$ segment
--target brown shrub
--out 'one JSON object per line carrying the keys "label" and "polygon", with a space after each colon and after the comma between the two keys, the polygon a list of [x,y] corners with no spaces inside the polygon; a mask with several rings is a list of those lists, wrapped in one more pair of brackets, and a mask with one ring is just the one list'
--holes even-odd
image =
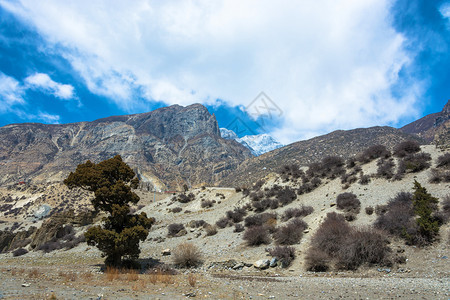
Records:
{"label": "brown shrub", "polygon": [[334,212],[330,212],[332,213],[328,213],[325,219],[319,227],[312,239],[311,244],[315,249],[319,249],[325,252],[330,254],[337,253],[340,248],[340,245],[343,244],[345,237],[350,234],[351,228],[343,216]]}
{"label": "brown shrub", "polygon": [[204,208],[208,208],[213,207],[214,203],[212,200],[202,200],[201,203],[201,207]]}
{"label": "brown shrub", "polygon": [[371,180],[369,175],[364,175],[362,172],[360,178],[358,182],[359,182],[359,184],[363,185],[367,185],[370,181]]}
{"label": "brown shrub", "polygon": [[403,157],[409,154],[412,154],[420,151],[420,145],[417,141],[409,140],[407,141],[405,141],[397,145],[394,149],[394,155],[397,157]]}
{"label": "brown shrub", "polygon": [[307,224],[303,220],[296,218],[291,221],[286,225],[278,228],[273,235],[277,245],[291,245],[299,243],[303,235],[303,231],[307,228]]}
{"label": "brown shrub", "polygon": [[312,206],[303,206],[303,205],[299,208],[290,208],[286,209],[281,217],[282,222],[283,221],[287,221],[292,218],[303,217],[309,215],[314,212],[314,210]]}
{"label": "brown shrub", "polygon": [[261,226],[254,226],[247,228],[247,229],[244,233],[243,238],[247,243],[247,245],[252,246],[258,246],[262,244],[270,244],[271,240],[269,235],[269,231],[267,227],[268,226],[259,225]]}
{"label": "brown shrub", "polygon": [[266,250],[271,256],[277,258],[279,262],[280,260],[281,266],[282,268],[286,268],[290,266],[291,262],[295,259],[296,255],[295,254],[295,248],[287,246],[276,246],[275,248],[267,249]]}
{"label": "brown shrub", "polygon": [[186,242],[180,244],[174,249],[173,254],[173,261],[176,266],[181,267],[195,267],[201,264],[202,260],[202,256],[200,250],[195,245],[191,243]]}
{"label": "brown shrub", "polygon": [[320,249],[314,247],[310,247],[308,250],[305,258],[306,268],[308,271],[319,272],[324,272],[328,271],[330,267],[331,259],[329,255],[325,252]]}
{"label": "brown shrub", "polygon": [[365,211],[367,215],[372,215],[374,212],[374,208],[373,206],[369,206],[365,208]]}
{"label": "brown shrub", "polygon": [[242,232],[246,229],[245,228],[242,224],[237,223],[239,224],[235,224],[235,227],[234,232],[239,233],[237,232]]}
{"label": "brown shrub", "polygon": [[232,225],[232,223],[227,217],[223,217],[221,218],[216,222],[216,226],[222,229]]}
{"label": "brown shrub", "polygon": [[355,194],[346,192],[339,195],[338,195],[336,200],[337,208],[346,212],[350,212],[359,213],[361,203]]}
{"label": "brown shrub", "polygon": [[395,165],[392,159],[384,160],[385,159],[380,159],[377,163],[378,166],[377,171],[377,176],[388,179],[390,179],[394,176],[394,172],[393,169]]}
{"label": "brown shrub", "polygon": [[262,214],[257,214],[250,216],[246,217],[244,221],[245,227],[257,226],[266,225],[267,222],[271,219],[277,220],[277,214],[275,213],[260,213]]}
{"label": "brown shrub", "polygon": [[436,167],[441,168],[450,168],[450,153],[445,153],[437,158]]}
{"label": "brown shrub", "polygon": [[211,236],[217,234],[218,231],[217,230],[216,226],[215,226],[208,224],[204,226],[204,228],[206,232],[206,236]]}
{"label": "brown shrub", "polygon": [[403,172],[409,171],[412,172],[419,172],[430,167],[431,155],[427,153],[423,153],[409,154],[407,155],[402,158],[400,162],[399,169],[398,173]]}
{"label": "brown shrub", "polygon": [[195,274],[191,273],[189,273],[187,278],[188,280],[188,282],[191,287],[195,287],[197,282],[197,278]]}
{"label": "brown shrub", "polygon": [[168,225],[168,235],[169,237],[173,237],[180,233],[180,231],[185,230],[185,228],[183,224],[175,223]]}
{"label": "brown shrub", "polygon": [[247,214],[246,210],[243,208],[235,208],[232,212],[231,210],[226,212],[226,215],[229,220],[234,223],[238,223],[242,221],[243,221],[243,219]]}
{"label": "brown shrub", "polygon": [[367,163],[375,159],[380,158],[386,158],[390,157],[391,154],[384,145],[374,145],[372,146],[371,146],[365,150],[357,157],[358,161],[362,162],[363,163]]}

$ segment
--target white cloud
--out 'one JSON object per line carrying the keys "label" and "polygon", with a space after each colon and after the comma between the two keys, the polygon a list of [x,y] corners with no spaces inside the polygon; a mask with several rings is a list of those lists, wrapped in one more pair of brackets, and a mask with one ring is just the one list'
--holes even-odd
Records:
{"label": "white cloud", "polygon": [[48,113],[42,112],[40,112],[36,115],[31,117],[30,119],[37,119],[49,124],[59,124],[60,116],[58,115],[53,115]]}
{"label": "white cloud", "polygon": [[390,23],[390,0],[342,1],[327,0],[315,1],[184,1],[180,2],[143,0],[129,1],[84,0],[69,2],[53,0],[11,2],[0,0],[0,5],[29,22],[52,44],[59,49],[64,49],[64,55],[84,79],[91,91],[109,97],[121,107],[130,110],[139,105],[139,96],[172,104],[186,105],[194,102],[213,103],[218,97],[231,105],[247,105],[263,90],[284,111],[282,127],[272,133],[284,143],[331,130],[383,124],[394,124],[402,118],[417,115],[413,105],[423,91],[422,83],[411,82],[394,97],[390,89],[398,83],[398,71],[409,64],[410,58],[403,49],[404,37],[394,31]]}
{"label": "white cloud", "polygon": [[56,97],[64,100],[68,100],[74,98],[74,87],[68,84],[63,84],[53,81],[47,74],[43,73],[36,73],[25,78],[25,82],[28,88],[40,89],[54,95]]}
{"label": "white cloud", "polygon": [[440,10],[439,8],[441,15],[442,13],[442,16],[448,19],[450,19],[450,3],[444,3],[440,8]]}
{"label": "white cloud", "polygon": [[23,100],[24,91],[22,87],[18,81],[14,78],[7,75],[0,71],[0,113],[4,113],[12,110],[15,105],[20,105],[25,103],[24,98]]}

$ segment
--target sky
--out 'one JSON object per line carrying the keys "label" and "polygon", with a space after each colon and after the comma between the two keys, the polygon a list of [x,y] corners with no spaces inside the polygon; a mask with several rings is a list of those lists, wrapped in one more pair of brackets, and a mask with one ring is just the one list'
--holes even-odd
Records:
{"label": "sky", "polygon": [[140,113],[175,104],[184,106],[202,102],[215,115],[220,126],[236,131],[240,135],[267,133],[285,144],[341,129],[376,126],[400,127],[428,114],[440,111],[450,98],[450,1],[416,0],[358,0],[220,1],[82,0],[72,1],[50,0],[0,0],[0,127],[12,123],[36,122],[52,124],[90,121],[107,116]]}

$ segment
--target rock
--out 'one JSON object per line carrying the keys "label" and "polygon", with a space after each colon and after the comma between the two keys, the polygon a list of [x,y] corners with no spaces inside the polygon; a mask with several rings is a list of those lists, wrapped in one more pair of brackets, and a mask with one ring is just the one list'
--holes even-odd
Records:
{"label": "rock", "polygon": [[334,207],[336,204],[337,203],[332,203],[331,202],[330,207]]}
{"label": "rock", "polygon": [[245,266],[244,263],[240,262],[242,263],[239,263],[232,267],[234,268],[231,269],[235,270],[239,270],[243,268]]}
{"label": "rock", "polygon": [[196,293],[195,292],[191,292],[189,293],[183,294],[183,296],[188,297],[196,297]]}
{"label": "rock", "polygon": [[30,287],[30,284],[28,283],[24,283],[20,286],[25,287]]}
{"label": "rock", "polygon": [[257,261],[253,264],[254,267],[258,269],[263,270],[268,268],[270,264],[270,260],[266,259],[262,259]]}
{"label": "rock", "polygon": [[272,267],[276,267],[278,263],[278,259],[275,257],[273,257],[270,261],[270,265],[268,266]]}
{"label": "rock", "polygon": [[309,229],[306,229],[302,232],[306,234],[307,233],[309,233]]}
{"label": "rock", "polygon": [[169,249],[165,249],[161,251],[161,253],[163,256],[167,256],[171,255],[171,250]]}
{"label": "rock", "polygon": [[186,229],[183,229],[179,231],[175,236],[176,237],[180,237],[187,234],[187,233]]}

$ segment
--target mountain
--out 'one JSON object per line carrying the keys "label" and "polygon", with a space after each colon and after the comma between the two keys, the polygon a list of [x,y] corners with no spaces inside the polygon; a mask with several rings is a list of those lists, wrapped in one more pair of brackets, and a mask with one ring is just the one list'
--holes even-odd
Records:
{"label": "mountain", "polygon": [[154,186],[160,189],[177,189],[184,184],[197,185],[205,183],[212,184],[230,174],[243,161],[252,156],[248,149],[235,141],[221,138],[218,125],[215,116],[210,114],[206,108],[198,103],[185,107],[175,105],[158,109],[147,113],[110,117],[89,122],[55,125],[32,123],[8,125],[0,128],[0,184],[29,180],[35,182],[59,181],[64,178],[80,164],[88,160],[98,162],[118,154],[136,171],[142,182],[150,187]]}
{"label": "mountain", "polygon": [[443,148],[450,148],[450,99],[441,112],[430,114],[418,120],[404,126],[400,130],[406,133],[413,134],[418,136],[424,139],[429,143],[433,143]]}
{"label": "mountain", "polygon": [[236,135],[234,131],[224,128],[220,128],[220,131],[222,138],[235,140],[240,143],[246,147],[251,151],[254,156],[258,156],[265,153],[284,146],[267,134],[249,135],[240,138]]}
{"label": "mountain", "polygon": [[234,172],[220,181],[220,185],[233,187],[238,186],[248,186],[272,172],[277,172],[283,165],[294,163],[304,166],[306,166],[313,162],[317,162],[326,156],[339,156],[348,159],[372,145],[382,144],[391,149],[400,142],[410,139],[415,139],[420,140],[420,138],[403,132],[397,129],[385,126],[387,127],[380,127],[362,128],[351,130],[338,130],[325,135],[319,136],[308,140],[296,142],[261,155],[257,157],[253,157],[242,162]]}

